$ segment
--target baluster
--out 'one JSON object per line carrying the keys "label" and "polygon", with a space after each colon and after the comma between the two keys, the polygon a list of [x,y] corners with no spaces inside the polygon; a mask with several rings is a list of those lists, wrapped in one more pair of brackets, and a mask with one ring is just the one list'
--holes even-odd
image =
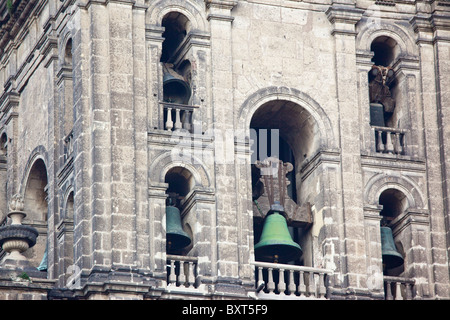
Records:
{"label": "baluster", "polygon": [[408,283],[405,284],[406,300],[412,300],[413,295],[412,294],[412,284]]}
{"label": "baluster", "polygon": [[184,285],[186,281],[186,278],[184,266],[184,261],[180,261],[179,270],[178,282],[178,286]]}
{"label": "baluster", "polygon": [[165,125],[165,129],[169,131],[171,131],[173,127],[172,114],[172,108],[169,107],[165,110],[167,110],[167,119]]}
{"label": "baluster", "polygon": [[265,285],[265,283],[263,277],[263,269],[262,267],[258,267],[258,281],[257,286],[258,290],[262,290]]}
{"label": "baluster", "polygon": [[273,268],[268,268],[268,281],[267,285],[268,293],[272,293],[273,292],[275,288],[275,284],[273,280]]}
{"label": "baluster", "polygon": [[317,296],[316,295],[316,291],[315,284],[314,273],[312,272],[308,272],[308,281],[307,290],[309,297]]}
{"label": "baluster", "polygon": [[190,287],[194,285],[194,265],[192,261],[189,261],[188,264],[188,270],[187,275],[188,273],[187,282],[187,286]]}
{"label": "baluster", "polygon": [[385,300],[393,300],[393,298],[391,288],[391,283],[390,281],[386,281],[386,295]]}
{"label": "baluster", "polygon": [[403,154],[406,154],[407,151],[406,146],[406,140],[404,132],[402,135],[401,133],[401,138],[402,144],[401,142],[402,150]]}
{"label": "baluster", "polygon": [[284,269],[279,268],[279,274],[278,291],[281,293],[279,294],[284,294],[284,292],[286,289],[286,285],[284,277]]}
{"label": "baluster", "polygon": [[325,282],[325,278],[326,274],[324,273],[319,273],[319,298],[321,298],[325,299],[326,291]]}
{"label": "baluster", "polygon": [[403,297],[401,290],[401,282],[396,282],[396,287],[395,300],[404,300]]}
{"label": "baluster", "polygon": [[180,109],[176,108],[178,109],[175,109],[175,113],[176,117],[174,128],[175,126],[175,130],[178,130],[182,128],[182,124],[180,118]]}
{"label": "baluster", "polygon": [[403,150],[401,143],[401,137],[400,139],[401,134],[400,132],[396,132],[395,135],[396,140],[395,145],[395,152],[396,154],[400,154],[404,151]]}
{"label": "baluster", "polygon": [[299,292],[301,297],[305,297],[306,291],[306,287],[304,279],[304,271],[299,271],[299,283],[298,290]]}
{"label": "baluster", "polygon": [[390,132],[386,132],[386,143],[385,148],[386,152],[391,153],[393,153],[394,149],[393,142],[392,144],[392,139],[391,134],[393,134],[389,131]]}
{"label": "baluster", "polygon": [[191,130],[191,111],[189,110],[185,110],[183,116],[183,126],[182,124],[183,129],[184,129],[190,132]]}
{"label": "baluster", "polygon": [[377,151],[379,152],[383,152],[384,150],[384,145],[382,139],[382,132],[383,131],[379,130],[377,132],[378,137],[377,146]]}
{"label": "baluster", "polygon": [[169,267],[170,272],[169,279],[169,283],[176,283],[176,276],[175,265],[174,260],[171,259],[170,262],[170,269]]}
{"label": "baluster", "polygon": [[295,295],[296,289],[296,285],[294,281],[294,272],[293,270],[289,270],[289,281],[288,290],[288,294],[292,294]]}

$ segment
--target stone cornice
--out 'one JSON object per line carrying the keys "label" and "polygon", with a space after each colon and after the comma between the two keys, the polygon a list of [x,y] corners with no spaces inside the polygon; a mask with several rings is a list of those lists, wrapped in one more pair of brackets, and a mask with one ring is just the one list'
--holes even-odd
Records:
{"label": "stone cornice", "polygon": [[410,19],[409,23],[410,23],[414,30],[414,32],[418,34],[418,38],[416,43],[428,43],[432,44],[438,41],[450,41],[450,15],[442,14],[441,12],[435,13],[429,14],[425,14],[417,15]]}
{"label": "stone cornice", "polygon": [[231,22],[235,19],[230,14],[231,10],[239,3],[235,0],[205,0],[207,10],[209,10],[209,13],[207,17],[207,21],[215,20]]}
{"label": "stone cornice", "polygon": [[20,98],[20,94],[15,91],[8,91],[3,94],[0,98],[0,121],[6,123],[4,124],[8,124],[10,120],[18,115],[17,111],[17,107],[19,104]]}
{"label": "stone cornice", "polygon": [[328,19],[333,25],[332,35],[338,34],[343,35],[356,36],[355,25],[359,22],[363,15],[364,10],[355,7],[351,5],[334,4],[328,8],[325,13]]}
{"label": "stone cornice", "polygon": [[325,13],[328,19],[332,23],[341,23],[356,24],[361,18],[364,12],[364,10],[352,6],[344,5],[334,4],[328,8]]}
{"label": "stone cornice", "polygon": [[207,9],[212,8],[217,8],[231,10],[237,5],[238,1],[234,0],[205,0],[206,5]]}
{"label": "stone cornice", "polygon": [[38,4],[39,0],[31,0],[27,1],[19,0],[14,3],[13,11],[9,12],[7,16],[0,22],[0,54],[3,54],[3,50],[7,45],[19,32],[26,24],[25,23],[34,7]]}

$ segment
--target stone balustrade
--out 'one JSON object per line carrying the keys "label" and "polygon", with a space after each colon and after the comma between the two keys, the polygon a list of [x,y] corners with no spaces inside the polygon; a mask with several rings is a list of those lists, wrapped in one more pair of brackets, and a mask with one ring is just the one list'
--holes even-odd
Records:
{"label": "stone balustrade", "polygon": [[197,269],[197,258],[195,257],[180,256],[174,255],[167,255],[167,285],[172,286],[190,288],[194,288],[198,287],[199,281],[197,281],[198,276]]}
{"label": "stone balustrade", "polygon": [[256,277],[256,291],[258,298],[269,299],[276,299],[281,297],[295,299],[326,299],[327,289],[327,275],[332,273],[332,271],[323,269],[274,263],[254,262]]}
{"label": "stone balustrade", "polygon": [[408,130],[402,129],[385,127],[373,126],[372,125],[375,135],[376,152],[395,154],[406,154],[406,149],[405,136]]}
{"label": "stone balustrade", "polygon": [[194,110],[199,107],[197,106],[185,105],[172,103],[162,102],[164,109],[164,130],[171,131],[183,130],[187,130],[188,132],[192,132],[192,118]]}
{"label": "stone balustrade", "polygon": [[412,279],[402,277],[384,276],[383,278],[384,282],[385,292],[385,300],[410,300],[419,298],[415,294],[414,286],[416,282]]}

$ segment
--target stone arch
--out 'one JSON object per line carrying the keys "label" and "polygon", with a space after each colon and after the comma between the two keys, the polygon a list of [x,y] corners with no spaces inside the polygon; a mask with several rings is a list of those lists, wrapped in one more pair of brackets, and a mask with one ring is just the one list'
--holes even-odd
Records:
{"label": "stone arch", "polygon": [[33,150],[25,167],[22,181],[19,187],[20,193],[23,197],[24,201],[24,209],[27,214],[27,219],[40,220],[47,221],[47,207],[44,208],[44,202],[46,202],[46,187],[48,183],[47,158],[47,154],[43,146],[38,146]]}
{"label": "stone arch", "polygon": [[414,208],[423,209],[425,204],[423,195],[420,190],[420,187],[410,178],[403,176],[395,176],[383,174],[377,174],[368,181],[364,190],[364,197],[365,203],[374,206],[378,205],[380,196],[383,192],[389,189],[394,189],[400,191],[405,195],[407,203],[406,208]]}
{"label": "stone arch", "polygon": [[178,167],[184,168],[188,170],[192,175],[194,183],[193,187],[197,186],[208,187],[210,186],[210,182],[211,180],[203,164],[196,157],[192,157],[196,163],[188,163],[177,159],[173,159],[173,155],[172,152],[165,152],[157,157],[153,162],[150,167],[150,181],[157,183],[164,183],[167,172],[173,168]]}
{"label": "stone arch", "polygon": [[[257,91],[247,98],[238,111],[236,121],[238,129],[248,133],[249,131],[251,121],[253,116],[258,109],[269,101],[283,100],[291,102],[306,110],[312,117],[316,123],[319,135],[319,148],[337,148],[337,142],[335,138],[333,128],[330,120],[321,106],[313,99],[308,95],[294,88],[280,87],[267,87]],[[249,134],[245,135],[249,138]]]}
{"label": "stone arch", "polygon": [[0,132],[0,156],[6,156],[7,154],[7,145],[8,141],[7,134],[6,132]]}
{"label": "stone arch", "polygon": [[72,59],[73,37],[71,30],[67,29],[62,32],[61,33],[59,39],[59,57],[61,65],[72,65],[72,61],[67,61],[68,49],[70,46],[70,59]]}
{"label": "stone arch", "polygon": [[388,37],[394,40],[399,45],[399,55],[408,56],[418,56],[418,50],[413,37],[411,30],[405,30],[397,25],[380,20],[376,22],[376,27],[367,23],[362,23],[357,26],[358,32],[356,39],[356,48],[361,51],[370,52],[372,43],[376,38],[383,37]]}
{"label": "stone arch", "polygon": [[67,219],[73,219],[74,215],[74,206],[73,208],[74,202],[74,190],[72,186],[70,186],[66,191],[64,195],[63,210],[63,216],[60,218]]}
{"label": "stone arch", "polygon": [[66,41],[64,47],[63,53],[64,57],[64,63],[68,65],[73,66],[73,56],[72,52],[73,48],[73,42],[71,37],[69,37]]}
{"label": "stone arch", "polygon": [[177,0],[159,0],[153,2],[147,10],[146,23],[157,26],[161,26],[162,20],[165,15],[171,12],[176,12],[180,13],[184,15],[189,19],[190,25],[187,31],[194,30],[201,30],[206,31],[207,27],[206,18],[204,14],[204,9],[199,7],[196,3],[192,3],[191,1]]}
{"label": "stone arch", "polygon": [[[19,194],[24,198],[24,210],[27,216],[23,220],[23,225],[29,225],[36,228],[39,233],[36,245],[25,252],[25,255],[33,265],[39,266],[46,270],[47,248],[48,220],[47,188],[49,179],[47,166],[48,162],[47,153],[43,146],[37,146],[31,153],[23,172],[24,172],[19,188]],[[44,264],[39,264],[44,262]]]}

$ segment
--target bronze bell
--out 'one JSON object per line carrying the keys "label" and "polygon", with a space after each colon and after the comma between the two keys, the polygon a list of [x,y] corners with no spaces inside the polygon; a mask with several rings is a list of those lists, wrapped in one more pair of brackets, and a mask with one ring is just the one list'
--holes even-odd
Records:
{"label": "bronze bell", "polygon": [[381,235],[382,257],[383,265],[385,269],[392,269],[401,266],[404,262],[402,255],[397,251],[394,240],[391,228],[387,227],[381,227]]}
{"label": "bronze bell", "polygon": [[183,230],[181,222],[181,214],[178,208],[173,206],[166,206],[166,236],[167,252],[170,253],[184,248],[191,244],[191,239],[187,233]]}
{"label": "bronze bell", "polygon": [[384,108],[382,104],[378,103],[370,103],[370,125],[373,126],[385,127],[384,110]]}
{"label": "bronze bell", "polygon": [[173,70],[165,67],[165,71],[163,77],[163,98],[165,102],[180,104],[188,104],[191,94],[191,89],[188,83],[184,79],[184,78]]}
{"label": "bronze bell", "polygon": [[270,210],[264,221],[263,230],[259,242],[254,246],[255,252],[256,260],[261,261],[280,263],[285,263],[296,259],[300,257],[302,253],[301,247],[293,241],[288,229],[287,223],[285,217],[278,211]]}

